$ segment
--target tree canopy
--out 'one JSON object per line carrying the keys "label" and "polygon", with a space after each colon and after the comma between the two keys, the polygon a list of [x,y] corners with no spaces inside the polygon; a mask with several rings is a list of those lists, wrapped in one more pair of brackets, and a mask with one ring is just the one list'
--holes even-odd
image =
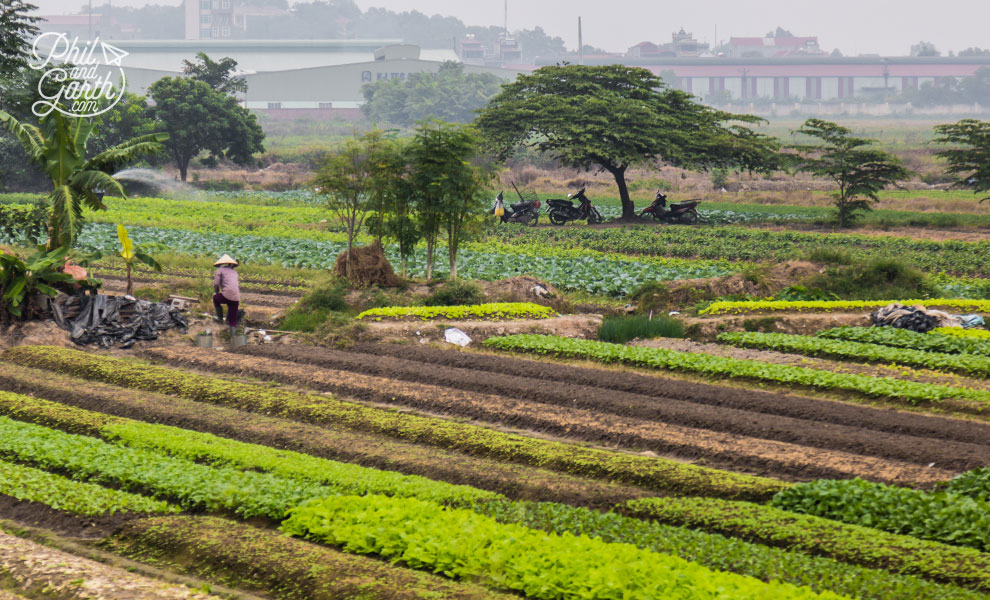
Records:
{"label": "tree canopy", "polygon": [[37,6],[27,3],[22,0],[0,0],[0,77],[5,77],[15,73],[26,65],[29,55],[30,41],[40,30],[33,24],[41,20],[41,18],[27,14],[37,10]]}
{"label": "tree canopy", "polygon": [[156,123],[156,129],[166,131],[170,135],[165,147],[179,170],[181,179],[185,182],[190,161],[205,150],[215,159],[223,158],[238,164],[251,164],[254,153],[263,151],[264,134],[254,114],[239,105],[236,99],[231,96],[213,89],[206,82],[180,77],[166,77],[155,82],[148,88],[148,94],[156,103],[149,110]]}
{"label": "tree canopy", "polygon": [[798,154],[798,170],[831,180],[839,186],[834,196],[839,226],[848,226],[859,212],[871,210],[870,201],[877,202],[879,191],[909,177],[911,173],[904,168],[896,157],[882,150],[870,148],[877,141],[867,138],[854,137],[850,129],[821,119],[809,119],[795,132],[818,140],[813,144],[800,144],[791,146]]}
{"label": "tree canopy", "polygon": [[363,112],[374,121],[408,127],[419,121],[438,119],[450,122],[467,123],[473,120],[476,111],[486,105],[500,90],[504,80],[490,73],[465,73],[463,63],[444,62],[437,73],[413,73],[406,79],[390,79],[364,85],[363,93],[367,102],[362,107]]}
{"label": "tree canopy", "polygon": [[245,79],[233,75],[238,63],[234,59],[227,57],[222,58],[218,61],[213,60],[203,52],[197,52],[195,63],[188,60],[183,60],[183,73],[188,77],[206,83],[213,89],[220,92],[230,94],[247,92],[247,84]]}
{"label": "tree canopy", "polygon": [[604,170],[614,175],[622,202],[624,218],[634,218],[636,213],[625,182],[626,171],[630,166],[652,164],[659,160],[688,169],[735,168],[767,172],[780,166],[779,144],[775,139],[748,129],[742,124],[761,122],[757,117],[730,114],[698,103],[690,94],[670,88],[647,69],[619,65],[599,66],[570,66],[544,67],[509,84],[479,114],[476,123],[494,153],[503,160],[523,145],[551,155],[563,163],[576,168]]}
{"label": "tree canopy", "polygon": [[[955,187],[972,189],[977,193],[990,193],[990,122],[967,119],[954,123],[935,126],[936,137],[934,143],[956,146],[939,151],[937,155],[948,163],[948,173],[961,177],[954,183]],[[981,199],[980,202],[990,199],[989,195]]]}

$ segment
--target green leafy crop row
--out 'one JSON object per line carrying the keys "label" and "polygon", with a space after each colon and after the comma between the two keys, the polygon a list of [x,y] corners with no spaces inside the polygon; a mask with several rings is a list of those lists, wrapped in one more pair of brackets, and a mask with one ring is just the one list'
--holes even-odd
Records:
{"label": "green leafy crop row", "polygon": [[823,480],[796,485],[778,494],[772,502],[773,506],[795,512],[804,513],[905,535],[983,550],[990,550],[990,505],[986,501],[960,494],[942,491],[932,493],[852,479],[839,481]]}
{"label": "green leafy crop row", "polygon": [[342,547],[349,552],[378,555],[414,567],[441,572],[450,577],[481,582],[489,586],[517,591],[529,598],[550,599],[703,598],[842,598],[829,591],[817,596],[812,590],[780,582],[767,583],[732,573],[718,572],[673,556],[646,551],[629,544],[609,543],[583,536],[549,534],[514,524],[505,524],[468,510],[450,509],[418,500],[398,500],[377,496],[326,498],[291,510],[281,529],[287,533]]}
{"label": "green leafy crop row", "polygon": [[185,508],[203,510],[227,510],[246,517],[263,515],[275,519],[281,518],[288,508],[312,498],[332,495],[334,490],[324,486],[263,473],[247,472],[227,467],[212,467],[173,457],[168,457],[146,450],[116,446],[97,439],[57,431],[33,424],[23,423],[0,416],[0,456],[65,473],[78,480],[112,484],[127,490],[138,489],[155,497],[173,500]]}
{"label": "green leafy crop row", "polygon": [[628,502],[619,509],[624,514],[692,528],[811,554],[827,556],[843,562],[881,568],[900,573],[913,573],[929,579],[952,582],[990,591],[990,555],[975,550],[922,540],[906,535],[898,535],[815,516],[801,514],[754,503],[703,498],[683,498],[673,501],[657,498],[646,498]]}
{"label": "green leafy crop row", "polygon": [[13,497],[18,500],[37,502],[58,510],[71,512],[85,516],[100,516],[122,512],[147,513],[179,513],[179,508],[165,502],[89,483],[75,481],[61,476],[30,467],[0,460],[0,494]]}
{"label": "green leafy crop row", "polygon": [[950,335],[941,332],[931,332],[924,334],[904,329],[889,327],[840,327],[819,332],[815,336],[822,338],[844,340],[931,352],[951,354],[972,354],[990,357],[990,340]]}
{"label": "green leafy crop row", "polygon": [[990,376],[990,357],[979,356],[968,354],[949,354],[837,339],[786,334],[750,332],[727,332],[718,335],[718,341],[742,347],[771,350],[813,356],[902,365],[938,370],[951,371],[982,377]]}
{"label": "green leafy crop row", "polygon": [[936,401],[948,398],[961,398],[990,403],[990,392],[887,378],[844,373],[838,373],[798,366],[773,364],[760,361],[729,358],[699,353],[683,352],[658,348],[636,347],[602,342],[541,335],[525,334],[490,338],[485,341],[486,347],[505,350],[528,352],[634,365],[643,367],[700,373],[725,377],[747,378],[826,389],[842,390],[915,403]]}
{"label": "green leafy crop row", "polygon": [[803,311],[822,312],[873,309],[895,302],[909,306],[921,304],[927,307],[942,307],[974,312],[990,312],[990,300],[948,299],[911,300],[889,300],[867,301],[838,300],[832,301],[781,301],[769,300],[747,301],[722,301],[713,303],[703,310],[700,314],[737,314],[770,311]]}
{"label": "green leafy crop row", "polygon": [[410,318],[423,320],[438,319],[475,319],[490,320],[513,319],[541,319],[556,316],[555,311],[551,308],[533,303],[490,303],[477,305],[388,307],[369,309],[357,315],[356,319],[373,319],[377,321],[384,319],[399,319]]}
{"label": "green leafy crop row", "polygon": [[978,329],[966,329],[951,327],[945,327],[943,328],[936,328],[931,333],[963,338],[970,338],[980,340],[990,340],[990,331]]}
{"label": "green leafy crop row", "polygon": [[770,479],[718,470],[659,458],[612,452],[577,445],[526,437],[443,419],[417,416],[316,395],[307,395],[258,385],[239,383],[139,363],[134,361],[86,353],[64,348],[37,346],[21,346],[7,351],[3,357],[12,362],[128,387],[176,395],[198,401],[307,422],[381,434],[422,444],[454,449],[470,454],[535,466],[576,475],[622,482],[673,495],[703,495],[754,500],[767,499],[788,484]]}
{"label": "green leafy crop row", "polygon": [[[838,553],[835,537],[822,540],[821,546],[802,546],[791,525],[802,515],[769,509],[756,530],[748,531],[733,526],[731,538],[715,532],[719,524],[695,519],[689,527],[664,524],[681,506],[688,515],[695,502],[712,502],[717,511],[740,503],[730,501],[659,498],[617,507],[624,514],[608,513],[548,502],[486,502],[476,504],[472,510],[491,516],[504,523],[512,523],[560,534],[586,535],[606,542],[627,543],[646,550],[674,555],[720,571],[731,571],[766,581],[781,581],[869,600],[968,599],[985,598],[982,594],[950,584],[937,583],[901,571],[921,572],[925,577],[980,589],[990,588],[990,573],[980,568],[987,556],[973,550],[956,548],[892,535],[821,519],[815,520],[832,525],[838,535],[849,528],[874,533],[873,541],[859,551]],[[927,548],[931,563],[908,556],[896,555],[899,548]],[[864,564],[884,564],[890,571],[860,566]],[[784,516],[778,530],[775,518],[774,511]],[[891,542],[896,537],[895,548],[885,549],[882,544]],[[656,506],[668,507],[663,514],[653,512]],[[761,543],[746,541],[740,537],[761,538]],[[830,554],[836,558],[828,558],[817,554]],[[939,547],[944,551],[940,555],[934,551]]]}

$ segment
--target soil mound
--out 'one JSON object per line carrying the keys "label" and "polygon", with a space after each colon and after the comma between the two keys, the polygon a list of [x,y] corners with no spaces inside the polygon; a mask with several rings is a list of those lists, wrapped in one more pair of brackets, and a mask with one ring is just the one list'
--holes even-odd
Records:
{"label": "soil mound", "polygon": [[519,276],[503,280],[495,281],[480,281],[487,300],[493,302],[530,302],[550,307],[560,313],[566,313],[571,312],[571,308],[558,291],[550,284],[531,276]]}
{"label": "soil mound", "polygon": [[776,294],[787,287],[801,282],[812,276],[820,273],[820,267],[812,263],[804,261],[788,261],[762,271],[758,270],[750,273],[739,273],[723,277],[683,280],[673,282],[667,286],[668,298],[654,298],[653,303],[665,303],[667,308],[678,308],[695,304],[701,301],[735,295],[758,296],[768,296]]}
{"label": "soil mound", "polygon": [[59,328],[54,321],[46,320],[44,321],[32,321],[12,324],[4,331],[0,332],[0,349],[21,345],[45,345],[65,347],[73,346],[67,332]]}
{"label": "soil mound", "polygon": [[381,244],[377,241],[370,245],[352,248],[349,256],[346,250],[339,255],[336,261],[334,271],[336,275],[346,278],[353,283],[363,286],[379,285],[385,287],[397,287],[402,283],[395,274],[393,268],[384,254]]}

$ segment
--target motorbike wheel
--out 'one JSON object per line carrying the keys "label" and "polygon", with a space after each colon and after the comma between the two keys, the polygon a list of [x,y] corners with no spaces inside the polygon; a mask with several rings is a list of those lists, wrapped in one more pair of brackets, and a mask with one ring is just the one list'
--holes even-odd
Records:
{"label": "motorbike wheel", "polygon": [[687,224],[694,224],[698,222],[699,218],[698,214],[693,211],[688,211],[681,215],[679,219],[680,223]]}
{"label": "motorbike wheel", "polygon": [[550,211],[548,214],[548,218],[553,225],[562,225],[567,222],[567,218],[556,211]]}
{"label": "motorbike wheel", "polygon": [[535,213],[527,224],[527,225],[531,227],[535,227],[538,223],[539,219],[539,214]]}
{"label": "motorbike wheel", "polygon": [[591,207],[588,218],[588,224],[598,224],[602,223],[603,219],[599,211],[595,207]]}

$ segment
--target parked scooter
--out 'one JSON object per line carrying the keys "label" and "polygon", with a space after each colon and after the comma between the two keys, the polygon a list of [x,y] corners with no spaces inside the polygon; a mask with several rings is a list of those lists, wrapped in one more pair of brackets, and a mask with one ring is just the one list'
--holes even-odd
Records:
{"label": "parked scooter", "polygon": [[511,204],[507,209],[504,205],[503,198],[503,192],[500,191],[489,214],[495,214],[499,205],[502,204],[504,211],[500,218],[502,223],[519,223],[525,225],[534,226],[538,223],[540,203],[539,199],[528,201],[524,200],[518,203]]}
{"label": "parked scooter", "polygon": [[[577,192],[569,195],[567,199],[551,199],[547,201],[548,207],[547,211],[550,222],[555,225],[562,225],[570,221],[581,220],[587,220],[588,224],[597,224],[603,221],[602,215],[591,203],[590,199],[585,195],[585,189],[583,188]],[[576,199],[580,201],[579,205],[575,207],[571,199]]]}
{"label": "parked scooter", "polygon": [[690,201],[674,203],[667,209],[667,197],[658,189],[655,199],[651,205],[641,211],[640,216],[645,217],[649,216],[658,221],[665,223],[676,224],[693,224],[698,222],[699,218],[699,214],[697,210],[698,201]]}

